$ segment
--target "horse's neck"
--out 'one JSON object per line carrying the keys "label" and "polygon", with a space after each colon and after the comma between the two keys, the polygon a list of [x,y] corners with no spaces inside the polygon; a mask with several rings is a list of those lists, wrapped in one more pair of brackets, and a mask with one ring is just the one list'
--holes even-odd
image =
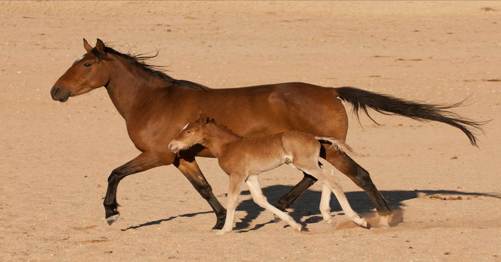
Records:
{"label": "horse's neck", "polygon": [[132,113],[136,110],[144,106],[147,106],[150,101],[159,94],[159,89],[163,89],[163,91],[167,92],[167,87],[170,84],[167,80],[151,74],[140,68],[134,65],[129,64],[119,58],[115,58],[110,64],[111,69],[110,80],[106,87],[106,88],[111,99],[118,111],[122,116],[127,121]]}
{"label": "horse's neck", "polygon": [[234,133],[228,129],[212,124],[208,129],[206,134],[207,136],[206,140],[208,141],[206,146],[213,155],[217,158],[219,158],[228,144],[241,140],[242,138]]}

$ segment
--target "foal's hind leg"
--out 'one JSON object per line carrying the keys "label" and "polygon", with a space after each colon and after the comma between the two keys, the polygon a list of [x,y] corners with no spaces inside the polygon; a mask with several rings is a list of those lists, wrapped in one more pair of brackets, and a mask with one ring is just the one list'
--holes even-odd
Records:
{"label": "foal's hind leg", "polygon": [[369,173],[343,152],[337,151],[328,145],[324,146],[326,154],[325,159],[343,173],[350,178],[353,182],[366,191],[370,200],[375,206],[380,216],[387,216],[391,215],[391,210],[387,202],[371,180]]}
{"label": "foal's hind leg", "polygon": [[338,201],[346,215],[356,224],[364,228],[368,228],[368,224],[366,220],[362,218],[354,211],[349,203],[343,190],[341,186],[335,180],[333,175],[327,174],[325,169],[323,169],[322,172],[323,173],[324,185],[331,189]]}
{"label": "foal's hind leg", "polygon": [[293,218],[286,213],[280,210],[269,203],[266,198],[263,194],[257,175],[249,176],[246,182],[248,186],[254,201],[257,204],[261,207],[271,212],[289,224],[290,226],[298,231],[302,231],[302,227],[299,223],[295,222]]}

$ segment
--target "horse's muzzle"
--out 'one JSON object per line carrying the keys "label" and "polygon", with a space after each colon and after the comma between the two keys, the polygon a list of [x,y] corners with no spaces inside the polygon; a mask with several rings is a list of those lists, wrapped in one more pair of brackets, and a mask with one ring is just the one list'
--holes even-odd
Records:
{"label": "horse's muzzle", "polygon": [[57,86],[53,86],[50,92],[52,99],[58,101],[62,102],[66,102],[70,96],[71,94],[70,92],[65,89],[62,88]]}

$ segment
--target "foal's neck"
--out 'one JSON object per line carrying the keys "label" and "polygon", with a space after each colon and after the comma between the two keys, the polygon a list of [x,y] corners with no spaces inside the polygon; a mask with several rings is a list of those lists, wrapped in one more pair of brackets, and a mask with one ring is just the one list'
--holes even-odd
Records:
{"label": "foal's neck", "polygon": [[125,59],[116,55],[113,55],[109,62],[110,78],[106,88],[111,99],[118,111],[126,121],[129,119],[131,114],[136,110],[146,106],[159,96],[160,92],[168,92],[168,86],[172,85],[172,81],[168,79],[160,77],[139,67],[139,66],[131,63]]}
{"label": "foal's neck", "polygon": [[242,139],[242,137],[237,135],[227,128],[213,123],[211,123],[206,126],[206,133],[205,131],[206,139],[206,146],[213,155],[217,158],[221,156],[226,146],[231,143],[238,141]]}

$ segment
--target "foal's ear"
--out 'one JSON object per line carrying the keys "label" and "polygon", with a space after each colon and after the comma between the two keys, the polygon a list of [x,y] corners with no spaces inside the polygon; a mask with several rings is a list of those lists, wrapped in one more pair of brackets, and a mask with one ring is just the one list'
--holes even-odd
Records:
{"label": "foal's ear", "polygon": [[84,47],[87,52],[91,52],[92,48],[92,47],[84,37],[83,39],[83,43]]}
{"label": "foal's ear", "polygon": [[99,54],[104,57],[105,53],[106,55],[105,49],[106,47],[104,43],[101,39],[97,38],[96,43],[96,47],[95,47]]}
{"label": "foal's ear", "polygon": [[200,110],[198,113],[198,118],[200,122],[204,124],[208,122],[208,117],[205,113]]}

